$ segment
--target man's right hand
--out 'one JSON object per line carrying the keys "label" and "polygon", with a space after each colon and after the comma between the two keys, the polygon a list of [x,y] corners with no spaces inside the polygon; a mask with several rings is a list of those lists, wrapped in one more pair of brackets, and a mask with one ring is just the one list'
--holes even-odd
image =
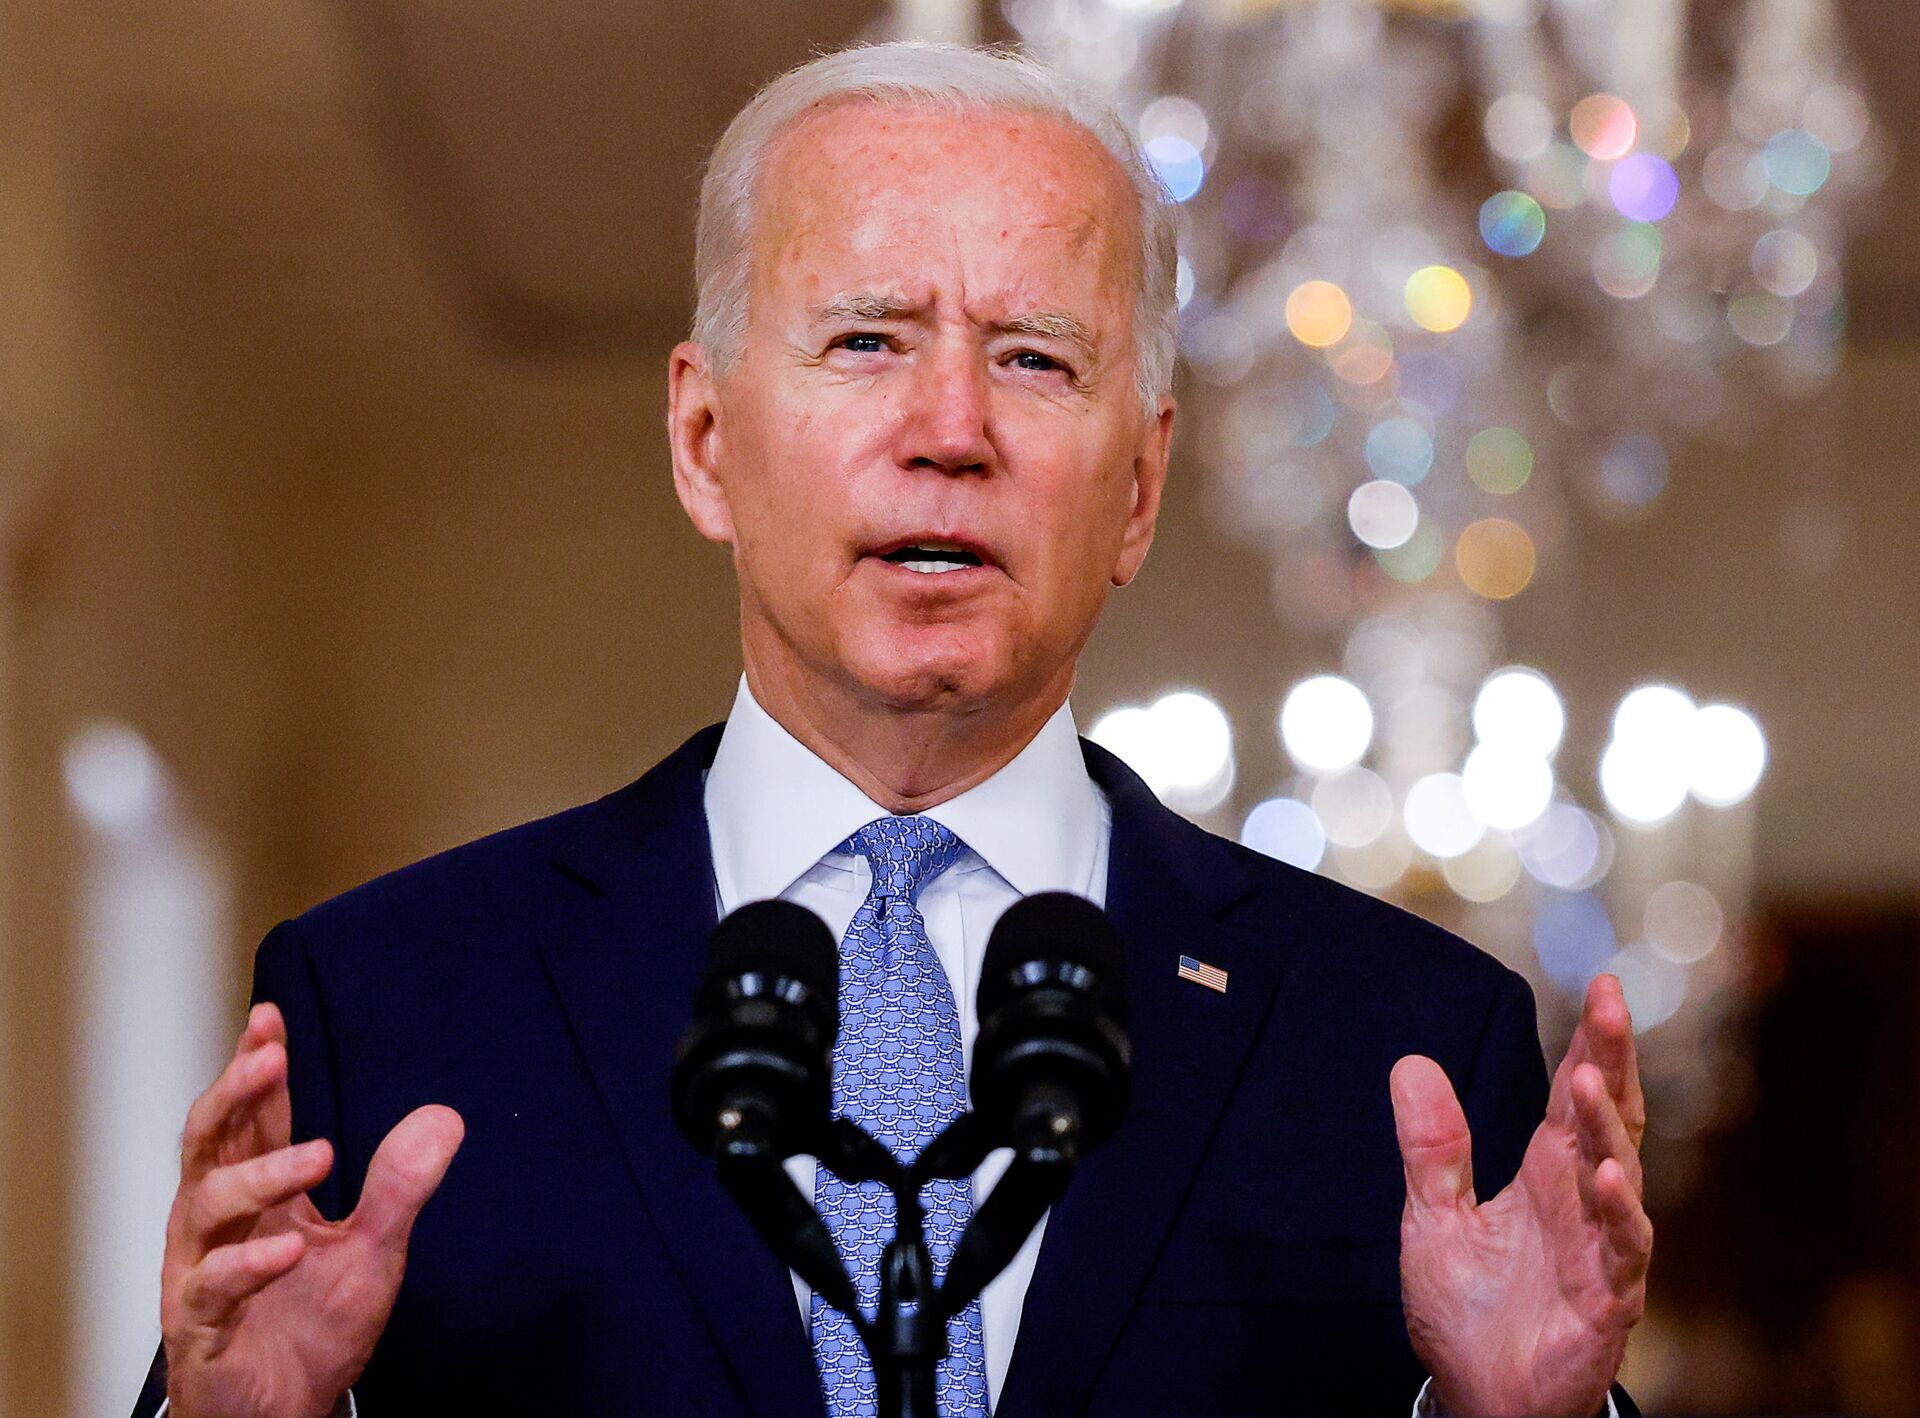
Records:
{"label": "man's right hand", "polygon": [[418,1212],[438,1186],[465,1133],[454,1110],[436,1105],[416,1109],[393,1128],[372,1157],[355,1213],[337,1224],[326,1221],[305,1194],[332,1170],[332,1149],[323,1138],[292,1147],[285,1022],[273,1004],[253,1008],[230,1065],[189,1111],[183,1142],[181,1183],[169,1218],[162,1281],[162,1320],[171,1418],[323,1418],[360,1374],[388,1320],[403,1275],[408,1239]]}

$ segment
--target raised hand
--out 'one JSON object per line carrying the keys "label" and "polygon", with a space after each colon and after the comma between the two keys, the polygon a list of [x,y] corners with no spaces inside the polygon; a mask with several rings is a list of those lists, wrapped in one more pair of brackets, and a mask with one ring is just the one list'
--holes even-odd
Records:
{"label": "raised hand", "polygon": [[1408,1188],[1402,1223],[1401,1280],[1409,1337],[1434,1380],[1433,1395],[1450,1418],[1493,1418],[1497,1415],[1593,1415],[1603,1410],[1631,1328],[1642,1315],[1653,1231],[1642,1205],[1642,1175],[1638,1149],[1646,1121],[1629,1016],[1617,979],[1603,974],[1589,987],[1579,1027],[1552,1084],[1546,1118],[1534,1135],[1512,1185],[1482,1205],[1475,1200],[1468,1122],[1444,1073],[1432,1060],[1412,1055],[1395,1064],[1390,1087]]}
{"label": "raised hand", "polygon": [[171,1418],[323,1418],[363,1369],[390,1314],[403,1273],[408,1239],[419,1210],[437,1188],[465,1132],[460,1116],[444,1106],[421,1107],[396,1124],[371,1159],[357,1210],[341,1223],[327,1223],[305,1194],[332,1170],[332,1150],[323,1138],[291,1147],[285,1023],[275,1005],[253,1008],[231,1063],[189,1111],[183,1142],[181,1182],[169,1217],[162,1280],[162,1322]]}

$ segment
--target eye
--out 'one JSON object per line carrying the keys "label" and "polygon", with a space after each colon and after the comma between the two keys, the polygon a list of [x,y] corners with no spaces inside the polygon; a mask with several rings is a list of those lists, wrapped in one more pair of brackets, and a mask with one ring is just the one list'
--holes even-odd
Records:
{"label": "eye", "polygon": [[1038,351],[1030,350],[1020,350],[1011,357],[1018,367],[1033,372],[1065,371],[1066,367],[1053,357]]}
{"label": "eye", "polygon": [[887,336],[874,332],[854,332],[837,338],[834,342],[834,347],[845,348],[854,353],[877,353],[882,351],[886,344]]}

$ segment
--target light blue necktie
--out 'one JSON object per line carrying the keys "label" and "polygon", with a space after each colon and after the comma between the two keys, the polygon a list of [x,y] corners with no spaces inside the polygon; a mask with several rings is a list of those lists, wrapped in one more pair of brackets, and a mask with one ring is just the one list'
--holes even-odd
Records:
{"label": "light blue necktie", "polygon": [[[916,1155],[966,1106],[963,1055],[956,994],[928,939],[916,901],[922,888],[950,866],[965,847],[950,830],[923,816],[880,818],[857,831],[837,849],[867,859],[873,881],[842,942],[840,985],[841,1022],[834,1053],[834,1110],[855,1120],[904,1162]],[[850,1186],[822,1168],[817,1175],[816,1202],[852,1272],[861,1306],[870,1318],[878,1305],[880,1256],[895,1227],[893,1197],[881,1182]],[[830,1418],[873,1418],[878,1409],[871,1363],[851,1323],[814,1293],[811,1303],[812,1338]],[[949,1325],[950,1355],[938,1368],[937,1401],[943,1418],[984,1418],[988,1411],[981,1310],[976,1299]],[[942,1275],[972,1211],[971,1183],[964,1180],[931,1182],[922,1190],[926,1235],[937,1275]]]}

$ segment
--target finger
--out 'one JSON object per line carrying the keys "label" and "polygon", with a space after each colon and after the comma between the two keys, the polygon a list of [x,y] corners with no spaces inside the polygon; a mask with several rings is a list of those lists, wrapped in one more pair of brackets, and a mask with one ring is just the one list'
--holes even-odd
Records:
{"label": "finger", "polygon": [[288,1231],[222,1247],[211,1252],[188,1272],[179,1291],[180,1318],[188,1325],[217,1329],[225,1324],[236,1306],[291,1269],[305,1252],[305,1239],[298,1231]]}
{"label": "finger", "polygon": [[1641,1185],[1640,1157],[1598,1067],[1588,1062],[1577,1069],[1573,1084],[1577,1125],[1574,1132],[1583,1164],[1576,1169],[1583,1203],[1590,1215],[1595,1214],[1594,1175],[1608,1159],[1618,1163],[1637,1195]]}
{"label": "finger", "polygon": [[332,1146],[323,1138],[210,1170],[188,1193],[184,1239],[192,1260],[222,1245],[238,1242],[265,1211],[313,1188],[332,1170]]}
{"label": "finger", "polygon": [[1549,1122],[1571,1129],[1576,1126],[1571,1084],[1574,1073],[1580,1065],[1591,1061],[1591,1050],[1583,1015],[1570,1041],[1566,1052],[1552,1078],[1546,1117]]}
{"label": "finger", "polygon": [[1607,1281],[1616,1295],[1629,1296],[1643,1283],[1649,1267],[1653,1241],[1653,1229],[1637,1191],[1616,1160],[1608,1160],[1597,1169],[1594,1181],[1598,1211],[1606,1241],[1603,1251]]}
{"label": "finger", "polygon": [[[283,1086],[268,1092],[256,1110],[255,1121],[263,1150],[273,1150],[287,1147],[291,1141],[291,1101],[287,1088]],[[283,1015],[276,1004],[263,1002],[254,1006],[249,1017],[250,1028],[258,1020],[266,1038],[285,1050],[289,1041]]]}
{"label": "finger", "polygon": [[464,1136],[464,1122],[454,1110],[438,1105],[427,1105],[404,1117],[386,1136],[372,1158],[353,1219],[380,1246],[402,1251],[420,1210],[439,1185]]}
{"label": "finger", "polygon": [[1590,1057],[1603,1073],[1608,1088],[1637,1146],[1644,1131],[1645,1107],[1639,1078],[1631,1017],[1618,978],[1608,973],[1597,976],[1589,986],[1582,1013],[1582,1028]]}
{"label": "finger", "polygon": [[230,1063],[210,1087],[190,1107],[182,1139],[182,1179],[192,1181],[220,1163],[222,1147],[244,1131],[258,1102],[277,1087],[284,1090],[287,1060],[284,1045],[276,1039],[255,1036],[250,1022]]}
{"label": "finger", "polygon": [[1397,1138],[1405,1170],[1409,1206],[1422,1209],[1442,1209],[1474,1204],[1471,1135],[1463,1110],[1444,1071],[1434,1060],[1412,1054],[1397,1061],[1389,1078]]}

